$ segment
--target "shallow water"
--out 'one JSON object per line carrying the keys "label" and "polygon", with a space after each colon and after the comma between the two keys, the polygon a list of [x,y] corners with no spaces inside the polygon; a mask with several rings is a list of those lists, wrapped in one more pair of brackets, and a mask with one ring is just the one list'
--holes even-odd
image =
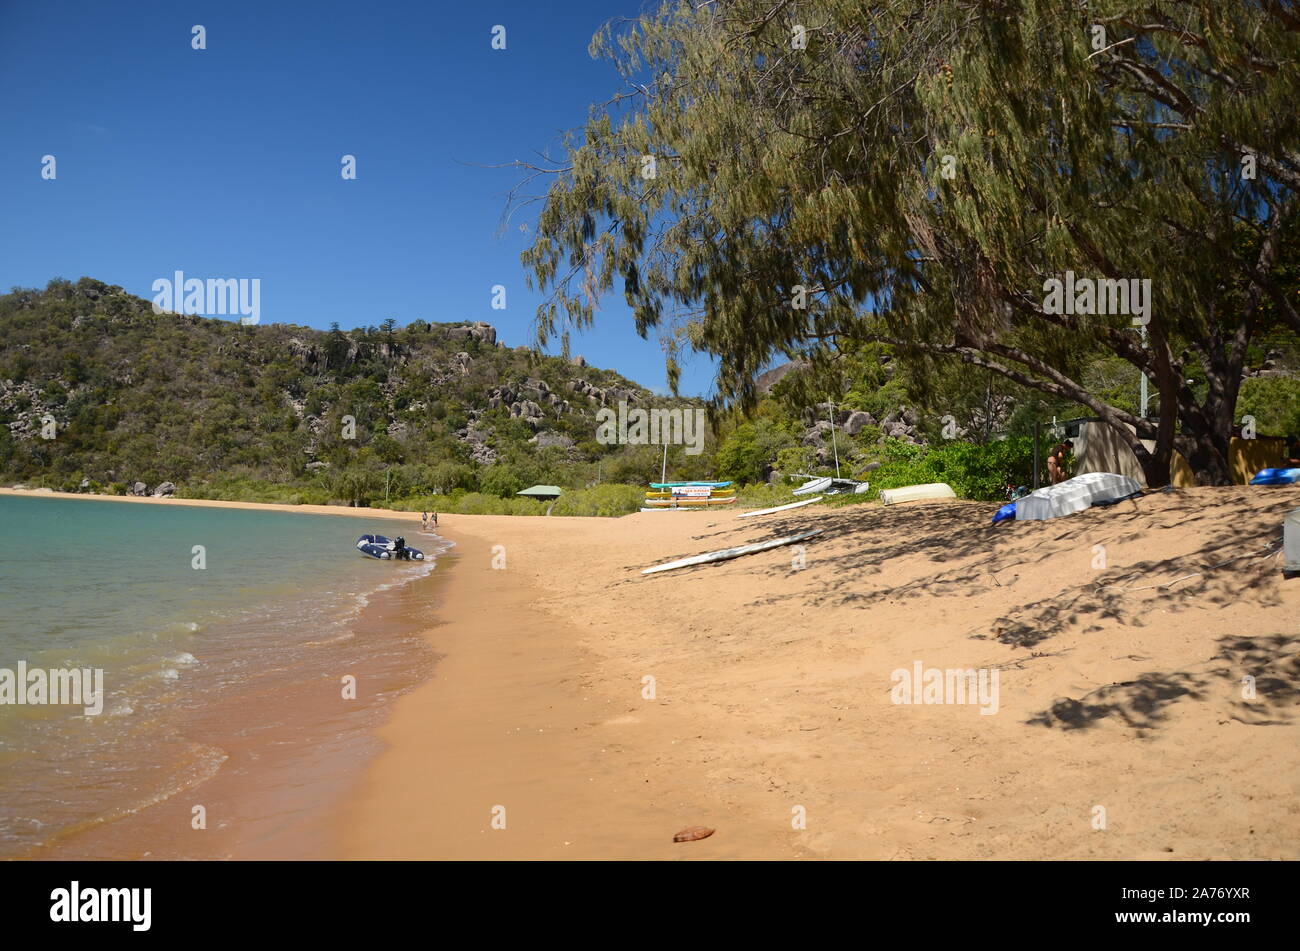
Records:
{"label": "shallow water", "polygon": [[[380,562],[360,556],[352,546],[361,532],[384,531],[384,524],[357,518],[109,501],[0,497],[0,667],[103,669],[103,712],[88,716],[81,705],[0,705],[0,857],[197,857],[239,854],[285,839],[287,829],[307,821],[352,780],[375,747],[369,733],[392,699],[428,675],[434,659],[421,636],[433,592],[425,583],[445,542],[407,528],[407,540],[431,557],[420,563]],[[356,699],[345,696],[345,677],[354,680]]]}

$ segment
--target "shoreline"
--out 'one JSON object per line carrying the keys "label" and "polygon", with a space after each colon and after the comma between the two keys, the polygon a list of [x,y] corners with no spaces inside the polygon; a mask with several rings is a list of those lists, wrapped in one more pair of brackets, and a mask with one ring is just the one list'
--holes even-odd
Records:
{"label": "shoreline", "polygon": [[[371,761],[354,798],[334,824],[345,858],[358,860],[411,859],[511,860],[744,858],[753,855],[754,842],[726,836],[685,846],[673,843],[672,834],[689,825],[736,826],[730,807],[699,793],[708,784],[701,771],[682,765],[665,772],[659,764],[693,728],[665,705],[655,710],[640,698],[640,682],[605,678],[600,658],[583,646],[571,624],[538,607],[538,592],[531,580],[514,568],[512,559],[532,557],[507,545],[507,568],[493,569],[493,540],[478,520],[510,516],[460,516],[446,534],[454,542],[458,560],[437,601],[438,622],[426,635],[440,657],[432,677],[398,700],[377,735],[386,748]],[[763,842],[761,854],[793,855],[778,832]]]}
{"label": "shoreline", "polygon": [[388,509],[306,504],[272,503],[143,496],[123,496],[100,493],[73,493],[39,489],[17,489],[5,487],[0,489],[0,495],[23,497],[92,500],[218,508],[223,508],[302,513],[307,514],[381,518],[386,519],[419,520],[421,513]]}
{"label": "shoreline", "polygon": [[[1294,803],[1299,765],[1300,581],[1283,581],[1276,555],[1284,512],[1300,504],[1300,488],[1225,487],[1177,490],[1050,521],[988,527],[989,505],[957,500],[884,507],[808,508],[740,522],[733,513],[632,514],[619,519],[445,514],[438,532],[455,547],[411,619],[436,657],[431,675],[394,700],[370,734],[381,746],[354,775],[339,806],[292,836],[317,838],[313,859],[568,859],[1296,859],[1300,826]],[[926,668],[997,671],[1001,692],[989,714],[972,703],[893,700],[891,673]],[[812,528],[824,531],[806,545],[645,577],[649,565]],[[673,843],[674,832],[701,824],[717,831],[699,842]],[[198,504],[293,511],[324,508],[195,500]],[[411,519],[412,512],[334,509],[330,514]],[[278,858],[285,837],[240,857]],[[1240,681],[1247,674],[1261,685],[1258,697],[1243,697]],[[1109,817],[1102,832],[1093,820],[1100,805]]]}
{"label": "shoreline", "polygon": [[[101,802],[71,821],[61,816],[39,843],[14,851],[11,858],[41,861],[67,859],[220,859],[319,858],[332,854],[326,836],[328,821],[380,748],[374,729],[388,717],[395,696],[426,680],[437,660],[428,653],[424,632],[441,583],[430,579],[444,574],[451,547],[446,539],[411,526],[405,533],[432,558],[422,567],[388,569],[351,553],[361,568],[355,591],[339,573],[339,561],[330,568],[342,587],[299,575],[296,585],[247,604],[274,612],[266,618],[298,618],[299,628],[324,632],[284,642],[290,654],[265,654],[272,664],[213,693],[213,686],[258,650],[256,625],[230,639],[241,621],[217,615],[193,626],[199,640],[159,649],[159,659],[143,661],[149,667],[184,648],[191,664],[176,681],[198,687],[164,705],[151,697],[132,714],[157,718],[153,749],[123,763],[154,783]],[[198,508],[322,514],[307,507],[193,500],[199,504],[182,506],[193,516]],[[320,598],[341,595],[325,615],[278,606],[312,595],[321,582]],[[56,499],[56,504],[70,498],[116,500],[114,496],[3,490],[5,497]],[[359,704],[341,703],[337,677],[345,672],[357,678]],[[207,832],[194,833],[189,809],[197,803],[212,813]],[[345,509],[327,513],[408,520],[412,513]],[[170,499],[130,498],[152,504],[151,517]],[[349,532],[347,525],[338,522],[324,530],[329,536]],[[344,628],[330,629],[329,623],[356,610]],[[86,737],[86,756],[95,756],[101,744]],[[103,728],[107,743],[119,721],[110,719]],[[324,624],[301,626],[307,617]]]}

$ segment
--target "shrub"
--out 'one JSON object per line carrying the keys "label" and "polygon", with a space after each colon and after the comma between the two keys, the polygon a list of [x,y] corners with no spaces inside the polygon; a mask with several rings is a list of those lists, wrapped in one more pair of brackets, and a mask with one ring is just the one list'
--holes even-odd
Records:
{"label": "shrub", "polygon": [[504,498],[513,496],[519,491],[527,487],[524,481],[516,472],[506,465],[498,463],[484,468],[479,475],[479,487],[482,492]]}
{"label": "shrub", "polygon": [[1293,377],[1252,377],[1243,381],[1236,410],[1238,422],[1243,415],[1253,415],[1256,420],[1256,430],[1259,435],[1292,435],[1300,433],[1300,380]]}
{"label": "shrub", "polygon": [[585,489],[567,491],[556,500],[552,515],[611,517],[618,517],[638,510],[644,498],[644,489],[630,485],[607,483]]}
{"label": "shrub", "polygon": [[956,441],[933,447],[914,446],[889,438],[882,445],[883,465],[867,476],[872,485],[868,498],[877,498],[879,490],[935,482],[944,482],[950,485],[959,497],[984,501],[1001,500],[1008,475],[1018,484],[1028,483],[1033,463],[1033,439],[1021,436],[983,444]]}
{"label": "shrub", "polygon": [[742,487],[737,492],[738,500],[737,507],[752,508],[768,508],[795,500],[792,496],[790,486],[785,484],[774,484],[761,483]]}

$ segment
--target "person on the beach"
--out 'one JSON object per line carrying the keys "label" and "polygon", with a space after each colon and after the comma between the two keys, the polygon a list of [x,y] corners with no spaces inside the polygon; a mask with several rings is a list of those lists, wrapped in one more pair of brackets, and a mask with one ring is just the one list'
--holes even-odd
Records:
{"label": "person on the beach", "polygon": [[428,513],[422,512],[422,531],[426,531],[428,527],[428,521],[429,517]]}
{"label": "person on the beach", "polygon": [[1057,484],[1068,479],[1067,464],[1067,458],[1073,447],[1072,441],[1067,439],[1053,448],[1047,459],[1047,468],[1051,484]]}
{"label": "person on the beach", "polygon": [[431,513],[432,524],[435,529],[438,525],[438,515],[435,510],[435,512]]}
{"label": "person on the beach", "polygon": [[1283,460],[1283,468],[1300,468],[1300,438],[1293,436],[1289,436],[1287,440],[1288,447]]}

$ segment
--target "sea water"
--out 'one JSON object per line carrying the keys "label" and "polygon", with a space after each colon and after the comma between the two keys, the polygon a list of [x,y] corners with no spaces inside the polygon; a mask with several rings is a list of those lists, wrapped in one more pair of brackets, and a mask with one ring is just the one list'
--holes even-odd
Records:
{"label": "sea water", "polygon": [[0,857],[44,856],[184,858],[239,854],[249,842],[270,848],[351,780],[375,745],[368,735],[390,700],[428,675],[433,660],[419,629],[427,608],[419,581],[435,569],[440,540],[403,527],[410,544],[426,551],[426,562],[390,562],[363,558],[353,546],[362,532],[400,533],[391,522],[332,516],[194,506],[0,496],[0,668],[103,670],[102,712],[89,715],[81,705],[0,703]]}

